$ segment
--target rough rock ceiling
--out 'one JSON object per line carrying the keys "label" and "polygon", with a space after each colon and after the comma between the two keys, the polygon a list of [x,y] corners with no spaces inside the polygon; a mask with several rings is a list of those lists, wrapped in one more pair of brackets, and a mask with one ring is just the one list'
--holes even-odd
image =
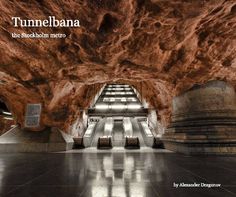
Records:
{"label": "rough rock ceiling", "polygon": [[[73,122],[80,113],[78,109],[86,108],[96,91],[100,88],[102,83],[121,81],[138,85],[141,80],[144,86],[146,99],[157,109],[162,122],[167,125],[170,119],[172,98],[196,84],[205,82],[214,79],[222,79],[228,81],[236,87],[236,0],[90,0],[46,1],[26,0],[22,1],[12,0],[0,0],[0,78],[2,82],[0,86],[0,96],[4,99],[11,109],[19,123],[23,124],[26,103],[43,103],[42,126],[57,126],[64,129]],[[19,16],[23,18],[44,19],[53,14],[60,19],[80,19],[81,28],[14,28],[11,23],[11,16]],[[26,32],[63,33],[67,34],[67,39],[14,39],[9,35],[13,32]]]}

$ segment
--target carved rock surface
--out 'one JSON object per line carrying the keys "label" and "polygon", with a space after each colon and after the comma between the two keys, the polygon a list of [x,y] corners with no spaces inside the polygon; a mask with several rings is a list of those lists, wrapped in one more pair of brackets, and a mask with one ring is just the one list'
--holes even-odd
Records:
{"label": "carved rock surface", "polygon": [[[172,98],[190,88],[195,84],[201,84],[214,79],[227,81],[236,88],[236,0],[195,0],[102,0],[35,1],[0,0],[0,97],[4,99],[14,115],[17,122],[23,126],[26,103],[42,103],[43,107],[40,130],[48,126],[56,126],[65,130],[81,115],[81,110],[86,109],[94,96],[104,83],[115,82],[124,82],[139,87],[142,81],[143,96],[151,106],[157,109],[160,120],[166,126],[170,122]],[[25,19],[45,19],[49,16],[55,16],[59,19],[79,19],[81,28],[13,28],[11,16],[18,16]],[[46,33],[63,33],[67,34],[67,39],[13,39],[10,34],[14,32],[19,33],[41,32]]]}

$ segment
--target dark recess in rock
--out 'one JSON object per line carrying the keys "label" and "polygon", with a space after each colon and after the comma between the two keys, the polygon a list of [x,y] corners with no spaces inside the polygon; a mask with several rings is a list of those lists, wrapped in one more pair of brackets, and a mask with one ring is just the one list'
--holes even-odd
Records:
{"label": "dark recess in rock", "polygon": [[209,36],[209,32],[207,31],[203,31],[199,33],[199,44],[200,44],[205,41],[208,36]]}
{"label": "dark recess in rock", "polygon": [[181,12],[177,9],[173,9],[175,10],[171,11],[170,16],[172,17],[181,18],[182,16]]}
{"label": "dark recess in rock", "polygon": [[227,67],[231,66],[232,62],[233,61],[229,58],[226,58],[222,63],[223,66]]}
{"label": "dark recess in rock", "polygon": [[156,22],[155,25],[155,27],[160,28],[162,26],[160,22]]}
{"label": "dark recess in rock", "polygon": [[211,12],[211,15],[213,15],[217,13],[222,10],[222,8],[224,7],[220,6],[216,8]]}
{"label": "dark recess in rock", "polygon": [[69,110],[68,107],[64,106],[66,107],[61,108],[56,111],[52,112],[52,117],[55,121],[64,119],[65,120],[67,118]]}
{"label": "dark recess in rock", "polygon": [[236,3],[233,7],[232,5],[231,12],[233,14],[235,14],[236,12]]}
{"label": "dark recess in rock", "polygon": [[145,7],[147,11],[154,15],[158,15],[162,10],[160,6],[156,3],[152,3],[150,0],[146,0],[145,3]]}
{"label": "dark recess in rock", "polygon": [[112,32],[114,28],[115,28],[117,23],[117,19],[108,13],[104,15],[103,19],[99,28],[99,32],[103,34],[104,34]]}
{"label": "dark recess in rock", "polygon": [[0,100],[0,110],[3,109],[1,110],[8,111],[8,109],[6,105],[3,101]]}
{"label": "dark recess in rock", "polygon": [[177,64],[178,61],[182,61],[184,57],[185,53],[185,52],[184,48],[182,48],[177,51],[172,51],[169,61],[168,60],[167,64],[165,64],[164,68],[163,66],[164,71],[168,71],[176,64]]}

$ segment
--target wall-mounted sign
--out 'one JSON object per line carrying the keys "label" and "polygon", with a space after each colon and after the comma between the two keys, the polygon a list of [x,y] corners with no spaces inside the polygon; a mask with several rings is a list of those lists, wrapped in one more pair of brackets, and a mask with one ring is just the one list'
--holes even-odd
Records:
{"label": "wall-mounted sign", "polygon": [[41,104],[27,104],[26,114],[25,119],[25,127],[38,127],[40,123],[41,109]]}

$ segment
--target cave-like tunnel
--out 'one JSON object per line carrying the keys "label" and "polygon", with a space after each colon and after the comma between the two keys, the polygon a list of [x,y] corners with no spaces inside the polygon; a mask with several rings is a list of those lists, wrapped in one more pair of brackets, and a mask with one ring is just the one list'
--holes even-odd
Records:
{"label": "cave-like tunnel", "polygon": [[135,197],[183,197],[187,196],[226,197],[236,196],[236,173],[233,167],[236,163],[235,155],[236,149],[236,0],[230,0],[56,0],[41,1],[33,0],[0,0],[0,196],[26,196]]}
{"label": "cave-like tunnel", "polygon": [[15,126],[15,122],[11,112],[9,110],[7,106],[4,102],[0,100],[0,124],[1,122],[0,127],[0,135],[4,134],[6,132],[11,129],[11,128]]}

